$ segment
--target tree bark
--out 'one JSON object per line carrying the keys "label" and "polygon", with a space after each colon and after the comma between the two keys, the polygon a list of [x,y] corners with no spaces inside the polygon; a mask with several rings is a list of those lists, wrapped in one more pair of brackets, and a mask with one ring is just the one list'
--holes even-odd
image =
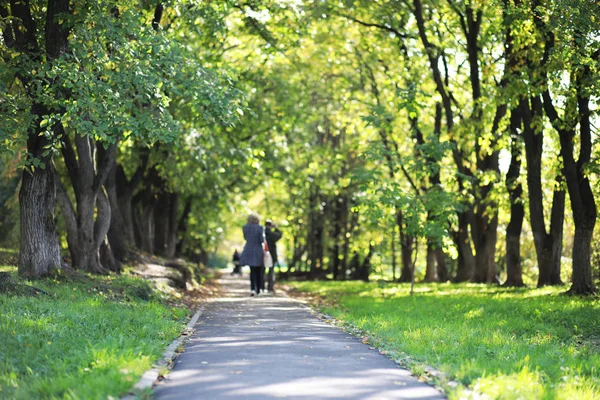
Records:
{"label": "tree bark", "polygon": [[184,208],[177,225],[177,235],[179,236],[179,240],[177,241],[176,248],[175,252],[177,257],[183,253],[186,240],[186,234],[188,227],[188,223],[192,208],[192,198],[188,197],[185,202]]}
{"label": "tree bark", "polygon": [[167,246],[169,231],[169,221],[171,213],[170,194],[165,191],[161,191],[158,195],[154,207],[153,215],[154,219],[154,241],[153,246],[155,255],[167,256]]}
{"label": "tree bark", "polygon": [[[59,201],[65,217],[69,247],[72,257],[73,266],[91,273],[102,274],[108,271],[101,263],[100,248],[104,242],[111,222],[110,204],[103,187],[108,175],[109,170],[116,156],[116,144],[111,144],[108,149],[100,155],[97,150],[96,142],[91,138],[75,134],[75,147],[74,149],[69,136],[63,130],[63,156],[75,194],[76,204],[76,211],[61,184],[59,194]],[[103,250],[105,259],[110,262],[111,270],[120,271],[120,265],[109,252],[112,250],[108,246]]]}
{"label": "tree bark", "polygon": [[134,193],[142,180],[147,169],[149,158],[149,149],[144,147],[139,150],[140,156],[140,161],[131,179],[128,179],[121,164],[117,164],[115,175],[115,181],[118,206],[122,217],[123,225],[123,234],[125,238],[127,246],[136,246],[134,219],[133,200]]}
{"label": "tree bark", "polygon": [[437,273],[438,281],[444,283],[442,282],[447,282],[450,278],[448,271],[446,260],[446,254],[441,246],[437,245],[434,251],[437,265]]}
{"label": "tree bark", "polygon": [[48,159],[49,164],[43,169],[36,168],[33,172],[25,171],[23,175],[19,195],[21,234],[18,271],[21,276],[29,278],[35,278],[42,277],[61,267],[61,257],[54,219],[55,195],[54,167]]}
{"label": "tree bark", "polygon": [[173,258],[176,253],[177,240],[178,230],[178,221],[179,195],[176,193],[170,193],[170,211],[168,233],[166,251],[166,256],[169,258]]}
{"label": "tree bark", "polygon": [[119,204],[117,192],[116,178],[117,164],[115,159],[111,166],[106,180],[105,187],[110,206],[111,214],[111,218],[110,227],[108,233],[108,241],[115,259],[120,262],[123,262],[127,260],[129,254],[128,243],[128,239],[126,235],[125,225],[123,215]]}
{"label": "tree bark", "polygon": [[551,211],[550,232],[547,231],[544,213],[542,178],[542,162],[544,131],[540,128],[538,132],[534,127],[534,119],[542,117],[543,112],[542,103],[538,96],[534,96],[529,99],[521,99],[519,106],[523,119],[523,134],[527,164],[527,179],[529,202],[529,212],[539,273],[537,287],[548,285],[558,285],[562,283],[560,277],[565,197],[565,193],[562,188],[560,175],[558,176],[553,195]]}
{"label": "tree bark", "polygon": [[426,255],[426,270],[424,282],[437,282],[436,258],[435,249],[435,244],[430,242],[427,244]]}
{"label": "tree bark", "polygon": [[403,223],[403,216],[401,211],[397,211],[396,218],[396,222],[398,227],[401,250],[401,258],[402,264],[401,275],[398,282],[412,282],[414,268],[413,261],[413,253],[415,241],[414,236],[407,234]]}
{"label": "tree bark", "polygon": [[511,114],[510,126],[511,138],[511,160],[509,168],[506,175],[506,184],[510,200],[510,220],[507,227],[506,234],[506,264],[507,278],[504,285],[517,287],[524,286],[522,275],[522,270],[520,250],[520,239],[524,217],[523,192],[522,186],[519,180],[521,163],[521,147],[518,130],[521,124],[521,117],[518,110],[514,110]]}
{"label": "tree bark", "polygon": [[455,280],[457,282],[465,282],[470,281],[473,279],[475,271],[475,257],[472,250],[469,238],[469,217],[468,212],[458,212],[458,231],[453,236],[453,238],[458,250],[458,259],[457,274]]}
{"label": "tree bark", "polygon": [[391,238],[391,244],[392,266],[392,281],[396,281],[397,260],[396,251],[396,227],[395,223],[392,227]]}

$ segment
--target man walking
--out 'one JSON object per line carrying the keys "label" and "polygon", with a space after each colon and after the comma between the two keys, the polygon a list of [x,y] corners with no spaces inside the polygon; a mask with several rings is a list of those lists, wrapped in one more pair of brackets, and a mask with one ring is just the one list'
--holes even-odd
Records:
{"label": "man walking", "polygon": [[265,235],[269,250],[271,254],[273,262],[273,266],[269,270],[267,276],[267,291],[274,293],[274,279],[275,281],[274,270],[275,266],[278,265],[278,259],[276,243],[282,236],[282,232],[278,228],[270,219],[265,222]]}

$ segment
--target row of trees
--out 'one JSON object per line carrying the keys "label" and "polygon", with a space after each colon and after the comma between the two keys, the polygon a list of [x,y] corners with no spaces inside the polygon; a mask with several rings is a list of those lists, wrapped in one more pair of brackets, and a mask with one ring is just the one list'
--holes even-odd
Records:
{"label": "row of trees", "polygon": [[[600,5],[582,0],[495,0],[490,2],[442,0],[343,0],[338,2],[258,0],[213,2],[177,1],[84,2],[75,0],[13,1],[0,6],[2,38],[0,146],[7,166],[16,158],[23,170],[20,188],[20,273],[25,276],[38,277],[61,265],[59,236],[67,242],[72,266],[98,273],[117,269],[133,247],[168,256],[187,253],[204,259],[223,233],[223,215],[243,210],[232,203],[254,190],[268,191],[265,202],[269,214],[278,214],[288,222],[288,270],[317,277],[368,279],[370,267],[388,258],[402,282],[414,279],[419,248],[426,250],[424,279],[523,285],[523,261],[534,258],[539,286],[561,284],[563,255],[572,255],[572,293],[594,293],[590,248],[596,220],[594,122],[597,117]],[[57,234],[54,204],[61,206]],[[532,242],[533,254],[522,251]]]}
{"label": "row of trees", "polygon": [[[378,254],[390,257],[395,270],[397,248],[400,254],[400,281],[412,281],[419,247],[426,249],[424,278],[428,281],[465,281],[523,286],[523,259],[534,258],[538,286],[563,284],[561,267],[567,254],[572,258],[572,293],[594,293],[591,253],[596,216],[595,159],[593,125],[597,112],[600,47],[597,24],[600,7],[588,1],[421,1],[349,1],[309,3],[302,8],[268,6],[259,2],[248,2],[262,34],[260,38],[233,41],[247,61],[261,66],[269,77],[267,82],[256,81],[260,90],[252,97],[260,97],[272,118],[259,121],[271,130],[273,149],[263,157],[265,167],[279,189],[280,210],[289,223],[289,268],[316,277],[329,274],[338,279],[366,276],[376,246]],[[534,253],[522,254],[521,244],[532,242]],[[522,236],[524,223],[530,238]],[[565,239],[573,248],[562,249]]]}
{"label": "row of trees", "polygon": [[[246,162],[244,151],[229,147],[227,131],[244,115],[245,98],[229,68],[221,63],[214,48],[222,22],[221,17],[191,1],[162,2],[114,1],[93,2],[70,0],[30,1],[14,0],[0,5],[2,39],[0,43],[0,114],[0,142],[5,176],[21,176],[18,198],[20,234],[19,274],[26,277],[41,277],[64,265],[60,243],[66,241],[71,267],[94,273],[118,272],[133,248],[170,257],[186,253],[203,260],[215,238],[210,229],[217,219],[208,210],[218,210],[231,186],[246,173],[247,169],[234,176]],[[60,208],[61,218],[56,219],[55,206]]]}

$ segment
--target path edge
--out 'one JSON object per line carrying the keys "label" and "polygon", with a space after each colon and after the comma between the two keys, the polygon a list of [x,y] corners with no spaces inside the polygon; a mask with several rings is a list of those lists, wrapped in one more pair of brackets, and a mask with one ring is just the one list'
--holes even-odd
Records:
{"label": "path edge", "polygon": [[141,392],[151,389],[155,384],[160,376],[159,369],[166,368],[164,367],[171,369],[173,360],[178,356],[177,349],[189,339],[195,331],[194,328],[199,318],[204,310],[204,306],[200,306],[196,310],[194,314],[180,335],[180,336],[171,342],[164,352],[161,358],[149,369],[145,371],[137,383],[125,395],[120,398],[122,400],[135,400]]}
{"label": "path edge", "polygon": [[[425,363],[416,361],[411,356],[402,356],[394,351],[389,351],[384,348],[381,348],[379,343],[374,343],[370,338],[366,343],[361,340],[368,333],[349,322],[341,320],[329,315],[323,311],[321,306],[309,300],[304,299],[299,296],[295,296],[289,290],[283,289],[284,296],[292,299],[298,302],[317,318],[331,326],[336,328],[353,337],[362,343],[377,351],[383,356],[391,360],[401,369],[409,372],[411,376],[428,385],[438,390],[445,398],[449,398],[448,394],[448,389],[455,389],[460,383],[454,379],[450,379],[445,373]],[[419,374],[414,370],[418,368],[424,371]],[[469,391],[469,388],[463,386],[465,391]]]}

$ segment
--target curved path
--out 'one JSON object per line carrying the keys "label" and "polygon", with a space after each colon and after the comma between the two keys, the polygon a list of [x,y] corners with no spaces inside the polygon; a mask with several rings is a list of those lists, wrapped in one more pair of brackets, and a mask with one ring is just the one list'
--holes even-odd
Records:
{"label": "curved path", "polygon": [[249,284],[245,278],[225,278],[221,280],[225,296],[208,302],[195,328],[197,332],[186,342],[185,351],[176,360],[174,367],[166,379],[157,386],[155,391],[157,399],[319,399],[412,399],[429,400],[446,398],[433,387],[420,382],[407,371],[350,335],[321,321],[302,303],[291,298],[269,296],[249,297]]}

